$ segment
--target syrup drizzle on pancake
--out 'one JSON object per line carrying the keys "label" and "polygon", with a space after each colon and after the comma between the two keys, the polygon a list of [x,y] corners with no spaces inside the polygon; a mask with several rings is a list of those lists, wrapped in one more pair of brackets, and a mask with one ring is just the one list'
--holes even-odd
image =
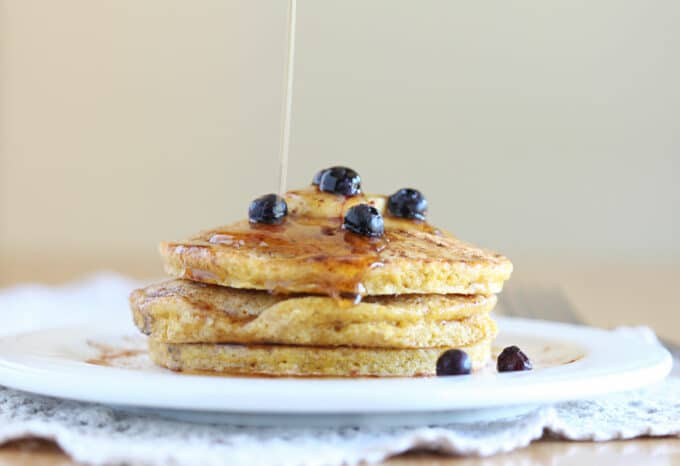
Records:
{"label": "syrup drizzle on pancake", "polygon": [[[368,269],[383,266],[379,253],[386,247],[390,240],[389,233],[380,238],[369,238],[344,231],[340,219],[290,217],[279,225],[252,224],[244,221],[213,233],[207,242],[252,250],[256,249],[260,251],[273,250],[280,257],[291,257],[310,263],[323,264],[328,273],[318,277],[316,284],[319,290],[328,295],[340,299],[350,299],[358,303],[365,290],[361,280]],[[286,287],[284,283],[271,283],[268,288],[275,293]]]}
{"label": "syrup drizzle on pancake", "polygon": [[[387,226],[385,234],[378,238],[370,238],[343,230],[343,214],[347,207],[365,201],[364,195],[347,198],[338,195],[337,217],[314,217],[290,214],[279,225],[253,224],[245,220],[201,234],[192,239],[226,247],[256,252],[259,256],[271,252],[272,257],[293,259],[313,265],[320,272],[314,278],[314,293],[326,295],[342,300],[347,300],[348,304],[360,302],[362,297],[367,292],[362,280],[369,270],[385,265],[380,254],[391,242],[413,230],[440,236],[441,232],[427,223],[391,217],[386,218]],[[184,278],[211,283],[218,282],[217,277],[205,276],[209,272],[186,267]],[[283,293],[291,284],[291,280],[266,283],[266,288],[273,293]]]}

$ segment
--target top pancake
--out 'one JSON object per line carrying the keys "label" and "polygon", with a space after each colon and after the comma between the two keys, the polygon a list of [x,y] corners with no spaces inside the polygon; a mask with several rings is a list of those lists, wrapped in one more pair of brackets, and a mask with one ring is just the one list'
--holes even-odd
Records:
{"label": "top pancake", "polygon": [[[350,295],[433,294],[491,294],[499,292],[512,271],[512,265],[508,259],[499,254],[473,246],[425,223],[393,217],[386,211],[384,196],[361,195],[348,198],[323,192],[314,188],[286,193],[289,214],[280,225],[250,224],[247,220],[203,232],[185,241],[163,242],[160,247],[166,270],[171,276],[236,288],[267,290],[283,293],[305,293],[338,296]],[[382,212],[385,222],[385,234],[379,238],[369,238],[342,230],[342,220],[349,207],[360,203],[370,203]]]}

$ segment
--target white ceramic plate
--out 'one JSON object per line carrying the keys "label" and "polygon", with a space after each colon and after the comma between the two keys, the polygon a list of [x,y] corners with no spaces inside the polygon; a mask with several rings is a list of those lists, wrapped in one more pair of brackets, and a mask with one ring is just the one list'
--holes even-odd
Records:
{"label": "white ceramic plate", "polygon": [[108,323],[92,326],[45,330],[0,338],[0,384],[35,393],[119,406],[128,409],[161,409],[165,415],[201,420],[264,424],[278,424],[285,414],[288,423],[295,419],[304,424],[316,423],[310,415],[331,424],[346,423],[337,416],[350,416],[351,423],[358,424],[357,413],[378,419],[381,415],[391,423],[423,422],[425,412],[428,422],[435,422],[438,414],[456,420],[502,417],[538,404],[589,397],[615,391],[637,388],[660,380],[670,372],[672,361],[667,351],[653,341],[645,341],[636,335],[563,324],[499,317],[500,334],[497,349],[513,344],[519,346],[533,359],[534,371],[497,374],[491,364],[483,371],[467,376],[422,378],[356,379],[219,377],[180,374],[156,367],[147,359],[144,338],[129,333],[129,323]]}

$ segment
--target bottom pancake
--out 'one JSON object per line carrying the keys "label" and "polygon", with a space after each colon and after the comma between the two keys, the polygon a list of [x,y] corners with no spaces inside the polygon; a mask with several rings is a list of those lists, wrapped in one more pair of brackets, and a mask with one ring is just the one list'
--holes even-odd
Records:
{"label": "bottom pancake", "polygon": [[[208,372],[226,375],[295,376],[319,376],[342,377],[376,376],[383,377],[406,376],[429,376],[436,375],[436,363],[439,356],[449,348],[389,349],[271,345],[195,344],[171,344],[149,339],[149,352],[152,359],[156,364],[176,371],[191,372]],[[486,338],[474,344],[460,348],[468,354],[472,362],[473,369],[484,367],[490,358],[492,338]]]}

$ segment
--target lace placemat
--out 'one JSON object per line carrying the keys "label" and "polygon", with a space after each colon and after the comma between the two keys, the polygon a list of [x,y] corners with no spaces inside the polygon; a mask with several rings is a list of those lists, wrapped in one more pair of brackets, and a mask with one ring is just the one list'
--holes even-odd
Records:
{"label": "lace placemat", "polygon": [[[76,460],[92,464],[197,465],[323,465],[357,464],[362,461],[375,462],[412,449],[427,449],[447,454],[468,455],[490,455],[522,447],[545,435],[566,439],[603,441],[641,436],[680,436],[680,377],[676,374],[657,385],[640,390],[615,394],[592,400],[571,402],[539,408],[528,413],[499,421],[415,427],[387,428],[272,428],[196,424],[112,410],[108,407],[33,395],[0,387],[0,443],[29,436],[53,439]],[[97,309],[105,313],[119,307],[129,289],[136,284],[119,277],[102,276],[63,288],[23,287],[0,292],[0,316],[4,322],[3,334],[30,330],[40,326],[72,319],[75,323],[82,314]],[[652,338],[649,329],[620,329],[639,334],[641,338]],[[72,310],[67,317],[55,315],[54,309],[63,309],[66,304]]]}

